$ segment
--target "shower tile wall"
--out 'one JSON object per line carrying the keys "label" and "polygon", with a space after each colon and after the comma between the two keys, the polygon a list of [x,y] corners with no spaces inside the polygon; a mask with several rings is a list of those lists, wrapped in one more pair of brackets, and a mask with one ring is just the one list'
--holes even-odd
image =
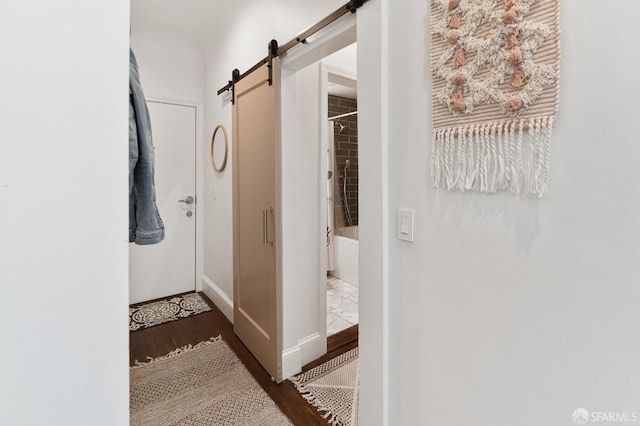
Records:
{"label": "shower tile wall", "polygon": [[[337,119],[336,121],[348,127],[339,133],[340,126],[335,126],[334,131],[335,148],[337,172],[338,176],[344,172],[344,165],[347,158],[350,163],[347,173],[347,194],[348,204],[353,226],[358,225],[358,138],[357,115],[353,115]],[[328,113],[330,117],[347,113],[357,111],[357,100],[331,95],[328,96]],[[342,197],[335,197],[335,205],[336,218],[344,217],[343,202]],[[342,182],[340,179],[335,179],[336,190],[335,194],[341,194]]]}
{"label": "shower tile wall", "polygon": [[327,280],[327,335],[329,336],[334,334],[358,323],[358,287],[334,277],[328,275]]}

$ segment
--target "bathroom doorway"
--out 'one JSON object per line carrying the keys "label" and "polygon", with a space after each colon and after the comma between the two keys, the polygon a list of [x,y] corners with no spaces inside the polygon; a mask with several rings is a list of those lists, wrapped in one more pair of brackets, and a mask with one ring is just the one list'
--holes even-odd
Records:
{"label": "bathroom doorway", "polygon": [[358,324],[358,296],[359,292],[358,265],[358,119],[357,92],[357,44],[355,43],[325,58],[322,62],[323,71],[321,75],[326,76],[326,93],[320,94],[327,99],[326,115],[328,120],[326,148],[327,156],[327,300],[327,338],[337,334]]}
{"label": "bathroom doorway", "polygon": [[[325,63],[328,57],[356,43],[355,14],[346,14],[312,38],[281,56],[282,76],[281,118],[282,150],[283,163],[289,165],[282,168],[282,185],[283,239],[283,258],[284,318],[297,318],[296,324],[284,322],[285,341],[289,329],[302,335],[284,346],[283,370],[294,374],[301,371],[302,366],[324,355],[332,346],[332,339],[327,339],[327,227],[328,223],[327,160],[329,118],[328,107],[328,69]],[[350,61],[354,64],[351,72],[347,72],[350,82],[355,80],[356,51],[354,46]],[[359,332],[355,330],[348,341],[356,340]],[[347,66],[334,64],[334,68],[345,70]],[[341,338],[345,334],[339,333],[336,337]],[[299,303],[287,303],[288,299]]]}

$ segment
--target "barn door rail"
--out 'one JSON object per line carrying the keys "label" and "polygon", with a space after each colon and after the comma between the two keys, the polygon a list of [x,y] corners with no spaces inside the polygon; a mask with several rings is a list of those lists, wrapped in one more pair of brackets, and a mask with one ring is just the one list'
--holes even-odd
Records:
{"label": "barn door rail", "polygon": [[233,105],[235,102],[235,84],[242,79],[265,64],[268,64],[269,71],[268,84],[272,85],[272,62],[274,58],[283,54],[298,44],[306,44],[307,38],[324,28],[338,19],[348,13],[355,13],[357,9],[363,5],[367,0],[352,0],[347,3],[317,23],[301,33],[284,45],[278,47],[278,43],[275,39],[268,42],[268,55],[257,63],[249,70],[241,74],[237,68],[232,71],[232,77],[225,86],[218,90],[216,94],[220,95],[227,91],[231,90],[232,94],[231,100]]}

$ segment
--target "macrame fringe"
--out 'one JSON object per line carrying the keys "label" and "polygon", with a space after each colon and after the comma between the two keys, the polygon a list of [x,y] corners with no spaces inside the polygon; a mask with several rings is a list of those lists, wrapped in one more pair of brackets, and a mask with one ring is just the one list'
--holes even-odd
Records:
{"label": "macrame fringe", "polygon": [[147,357],[148,362],[141,362],[135,359],[134,365],[130,368],[137,368],[177,356],[183,354],[192,350],[198,349],[207,345],[221,341],[222,339],[221,334],[216,337],[212,337],[208,340],[199,343],[194,346],[190,344],[176,349],[163,356],[157,357],[158,358]]}
{"label": "macrame fringe", "polygon": [[324,373],[336,367],[343,365],[359,355],[358,347],[331,360],[324,364],[297,376],[289,378],[303,398],[312,405],[316,407],[318,412],[326,412],[322,416],[327,422],[333,426],[342,426],[343,424],[341,419],[331,412],[334,408],[326,405],[316,396],[311,393],[313,391],[306,384]]}
{"label": "macrame fringe", "polygon": [[340,418],[331,412],[332,408],[324,405],[317,397],[310,393],[311,391],[305,386],[296,387],[300,393],[303,398],[312,405],[316,407],[318,412],[326,412],[322,416],[327,422],[333,426],[342,426],[343,424]]}
{"label": "macrame fringe", "polygon": [[504,191],[515,193],[524,193],[542,198],[548,196],[551,135],[555,116],[528,119],[528,136],[529,146],[523,148],[525,120],[516,120],[486,124],[473,124],[452,128],[438,129],[434,131],[431,158],[431,172],[434,187],[462,191],[475,191],[489,193]]}

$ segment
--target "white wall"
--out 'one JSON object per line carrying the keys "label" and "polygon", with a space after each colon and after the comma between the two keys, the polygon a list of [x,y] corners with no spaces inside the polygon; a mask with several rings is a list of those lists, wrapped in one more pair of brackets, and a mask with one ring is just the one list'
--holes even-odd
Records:
{"label": "white wall", "polygon": [[[640,411],[640,223],[639,170],[636,159],[640,158],[640,107],[635,100],[640,93],[636,72],[640,62],[635,52],[640,41],[640,32],[632,19],[640,13],[640,4],[632,0],[619,0],[613,8],[609,3],[562,0],[561,104],[553,137],[550,199],[536,200],[508,195],[459,194],[433,190],[429,177],[431,80],[425,45],[428,1],[410,0],[401,8],[389,8],[388,61],[389,81],[402,82],[389,91],[388,111],[389,263],[389,425],[570,425],[572,412],[580,406],[593,411]],[[394,239],[395,213],[402,206],[416,210],[416,241],[412,244]],[[369,370],[362,368],[363,383]]]}
{"label": "white wall", "polygon": [[321,209],[318,194],[321,187],[320,157],[322,146],[320,124],[320,64],[316,63],[296,72],[282,70],[282,163],[282,191],[283,289],[283,346],[286,352],[282,372],[286,378],[300,372],[303,365],[316,359],[326,352],[326,321],[326,260],[323,256],[327,250],[322,250],[326,226],[326,207]]}
{"label": "white wall", "polygon": [[204,67],[201,48],[196,42],[170,28],[164,28],[159,24],[152,22],[144,21],[144,10],[139,7],[133,10],[131,18],[131,45],[134,51],[139,67],[139,71],[145,97],[198,105],[202,103],[204,86]]}
{"label": "white wall", "polygon": [[[388,341],[389,327],[389,314],[387,308],[387,301],[390,282],[388,252],[388,206],[385,200],[389,192],[387,150],[391,139],[388,130],[389,121],[388,117],[389,111],[388,96],[390,89],[399,86],[397,81],[390,87],[388,69],[393,65],[389,63],[389,26],[387,22],[388,8],[392,7],[387,0],[370,0],[357,11],[358,115],[359,141],[359,281],[359,352],[360,384],[360,421],[362,425],[401,425],[395,419],[388,423],[389,352],[391,348]],[[404,103],[395,107],[405,109]],[[396,347],[403,352],[406,348]]]}
{"label": "white wall", "polygon": [[128,424],[128,331],[127,327],[128,179],[128,55],[129,1],[91,2],[68,0],[54,3],[46,1],[12,2],[0,16],[0,50],[4,59],[0,75],[0,259],[0,318],[3,344],[0,354],[0,416],[3,424],[38,425],[104,424]]}

